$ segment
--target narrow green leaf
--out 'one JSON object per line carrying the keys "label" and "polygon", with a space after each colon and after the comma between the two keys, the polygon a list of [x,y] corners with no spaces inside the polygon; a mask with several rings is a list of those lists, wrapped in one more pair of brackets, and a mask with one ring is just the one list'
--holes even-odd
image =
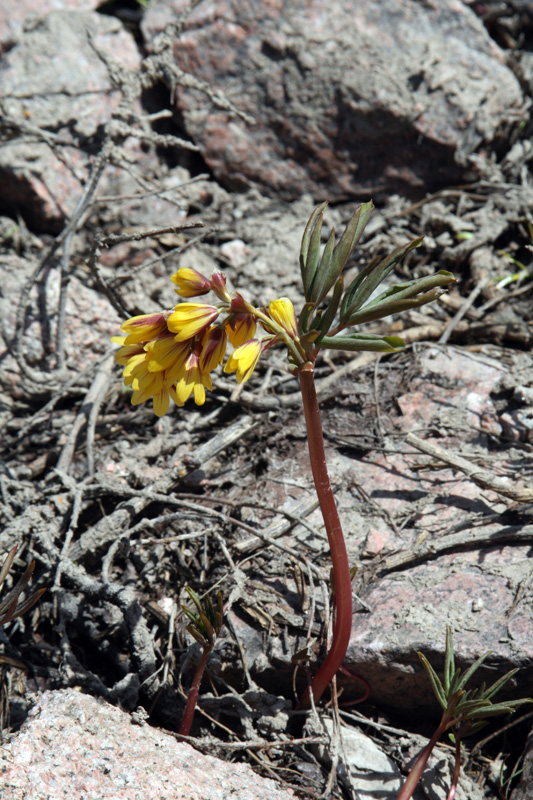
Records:
{"label": "narrow green leaf", "polygon": [[381,304],[367,308],[367,307],[355,312],[343,323],[347,326],[357,325],[380,319],[398,313],[430,303],[442,295],[447,290],[439,287],[415,297],[406,299],[398,299],[394,298]]}
{"label": "narrow green leaf", "polygon": [[480,709],[486,709],[491,707],[491,702],[486,700],[480,699],[473,700],[469,700],[460,702],[455,709],[455,713],[460,714],[466,717],[470,717],[473,711],[476,711]]}
{"label": "narrow green leaf", "polygon": [[439,271],[433,275],[400,284],[394,285],[370,302],[365,305],[363,311],[370,309],[382,304],[386,300],[398,300],[411,298],[434,288],[448,285],[457,282],[453,274],[446,271]]}
{"label": "narrow green leaf", "polygon": [[202,613],[203,609],[202,603],[199,597],[190,586],[186,586],[185,589],[186,591],[198,610],[199,613]]}
{"label": "narrow green leaf", "polygon": [[495,716],[508,713],[514,713],[515,710],[510,701],[509,703],[493,704],[483,708],[475,709],[468,714],[468,719],[476,720],[477,719],[484,719]]}
{"label": "narrow green leaf", "polygon": [[445,653],[444,676],[444,689],[447,697],[449,693],[452,679],[455,669],[455,664],[453,642],[453,638],[451,626],[447,625],[446,632],[446,646]]}
{"label": "narrow green leaf", "polygon": [[30,609],[35,605],[40,598],[46,591],[46,587],[37,590],[19,605],[17,605],[16,612],[12,618],[13,619],[17,618],[23,615]]}
{"label": "narrow green leaf", "polygon": [[326,295],[334,280],[329,285],[323,292],[323,288],[327,285],[329,279],[331,262],[335,241],[335,228],[333,227],[323,252],[320,263],[315,272],[312,284],[309,291],[309,299],[318,305]]}
{"label": "narrow green leaf", "polygon": [[318,264],[320,254],[321,234],[323,219],[323,212],[328,202],[323,203],[314,210],[305,228],[300,253],[300,262],[305,299],[310,300],[310,291]]}
{"label": "narrow green leaf", "polygon": [[362,334],[355,334],[348,336],[337,336],[331,337],[325,336],[320,339],[320,347],[326,349],[330,349],[352,351],[363,351],[389,353],[400,351],[405,346],[405,342],[401,338],[392,336],[378,336]]}
{"label": "narrow green leaf", "polygon": [[17,544],[11,548],[4,561],[2,568],[0,572],[0,589],[3,584],[9,572],[16,554],[18,548]]}
{"label": "narrow green leaf", "polygon": [[374,263],[371,270],[367,270],[363,280],[358,275],[347,290],[345,294],[341,308],[341,324],[346,325],[351,324],[347,321],[355,311],[362,307],[377,287],[385,278],[398,262],[411,250],[420,246],[423,240],[422,236],[398,248],[381,261]]}
{"label": "narrow green leaf", "polygon": [[319,330],[321,334],[326,336],[334,320],[338,310],[344,289],[344,279],[342,275],[338,278],[331,300],[323,313],[319,325],[314,321],[312,325]]}
{"label": "narrow green leaf", "polygon": [[421,652],[417,652],[418,655],[429,678],[435,695],[439,703],[445,712],[447,709],[447,699],[442,684],[435,671],[425,656]]}
{"label": "narrow green leaf", "polygon": [[342,271],[350,254],[359,240],[368,222],[374,207],[372,202],[360,204],[348,223],[341,237],[333,251],[334,237],[330,237],[325,253],[327,252],[327,261],[324,257],[316,273],[310,297],[318,304],[325,298],[329,290],[335,283]]}
{"label": "narrow green leaf", "polygon": [[187,626],[187,630],[194,639],[203,647],[208,647],[211,645],[200,632],[191,624]]}
{"label": "narrow green leaf", "polygon": [[213,625],[217,638],[220,634],[220,632],[222,627],[223,615],[218,611],[216,611],[214,617],[214,621]]}
{"label": "narrow green leaf", "polygon": [[307,260],[312,232],[319,216],[325,209],[329,202],[325,201],[314,209],[306,225],[302,239],[300,251],[300,264],[302,272],[302,278],[303,278],[305,267]]}
{"label": "narrow green leaf", "polygon": [[466,671],[462,677],[459,683],[458,688],[463,688],[477,670],[486,659],[490,655],[492,651],[487,651],[474,662]]}
{"label": "narrow green leaf", "polygon": [[210,620],[205,613],[201,613],[199,617],[199,623],[198,628],[202,630],[202,628],[204,633],[209,639],[214,635],[214,630]]}
{"label": "narrow green leaf", "polygon": [[335,249],[332,260],[332,265],[339,275],[345,265],[348,258],[356,246],[369,220],[374,209],[373,201],[359,205],[348,223]]}
{"label": "narrow green leaf", "polygon": [[192,623],[196,624],[197,618],[196,614],[185,606],[182,605],[182,610],[185,615],[190,619]]}
{"label": "narrow green leaf", "polygon": [[518,668],[514,668],[507,673],[495,682],[487,689],[483,692],[483,696],[489,699],[493,697],[496,693],[500,691],[507,682],[518,672]]}
{"label": "narrow green leaf", "polygon": [[298,331],[300,336],[306,334],[309,328],[309,320],[311,313],[315,307],[315,303],[309,302],[305,303],[299,316],[298,323]]}

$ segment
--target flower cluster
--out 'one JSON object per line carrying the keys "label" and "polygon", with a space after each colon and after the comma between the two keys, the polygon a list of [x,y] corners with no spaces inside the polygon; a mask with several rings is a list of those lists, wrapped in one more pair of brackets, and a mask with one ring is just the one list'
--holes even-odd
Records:
{"label": "flower cluster", "polygon": [[[234,348],[224,367],[224,372],[235,372],[239,383],[247,381],[253,372],[262,352],[281,336],[297,336],[296,316],[291,301],[284,298],[271,302],[268,313],[254,308],[238,294],[230,296],[223,273],[214,272],[210,280],[195,270],[181,267],[172,277],[176,293],[187,299],[213,291],[220,302],[216,305],[182,301],[172,311],[136,316],[122,324],[121,329],[125,335],[111,339],[121,346],[115,357],[117,362],[123,366],[124,383],[133,390],[132,404],[137,405],[153,398],[153,408],[156,416],[162,416],[168,411],[170,398],[179,406],[183,406],[192,395],[197,405],[205,403],[205,389],[212,389],[211,372],[223,363],[228,343]],[[268,335],[261,338],[255,338],[259,318]]]}
{"label": "flower cluster", "polygon": [[[323,213],[327,203],[323,203],[314,210],[304,231],[300,253],[300,263],[305,303],[297,320],[292,301],[283,297],[269,303],[268,309],[255,308],[238,293],[229,294],[224,273],[215,271],[209,280],[195,269],[181,268],[172,277],[176,293],[183,298],[193,298],[213,292],[219,303],[181,302],[171,311],[133,317],[120,326],[125,336],[112,338],[120,347],[115,359],[124,367],[124,381],[133,391],[132,403],[136,405],[152,398],[155,415],[162,416],[168,411],[170,397],[180,407],[192,396],[198,405],[205,403],[205,389],[212,389],[211,372],[223,363],[228,343],[234,348],[224,366],[224,372],[235,372],[239,384],[249,379],[262,353],[277,341],[286,346],[291,368],[297,375],[308,363],[312,368],[321,349],[391,353],[402,349],[406,343],[399,337],[356,332],[346,333],[346,329],[424,305],[438,298],[455,279],[451,273],[445,271],[388,287],[376,297],[374,292],[401,259],[423,241],[419,238],[403,245],[382,259],[377,258],[359,272],[345,289],[343,271],[350,254],[358,242],[373,210],[371,201],[358,207],[335,246],[335,229],[321,252]],[[258,322],[268,335],[256,338]]]}

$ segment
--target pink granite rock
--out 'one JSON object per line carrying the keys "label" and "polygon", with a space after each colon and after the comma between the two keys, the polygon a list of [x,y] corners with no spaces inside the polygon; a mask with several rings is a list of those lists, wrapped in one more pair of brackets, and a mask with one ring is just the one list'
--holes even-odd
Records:
{"label": "pink granite rock", "polygon": [[[223,183],[237,190],[255,185],[273,195],[294,198],[308,192],[319,198],[375,197],[392,192],[430,191],[465,179],[468,156],[484,143],[492,142],[522,118],[528,104],[512,71],[505,65],[504,57],[469,6],[455,0],[421,4],[412,0],[393,0],[384,4],[366,0],[327,4],[318,0],[224,0],[201,3],[190,15],[184,34],[174,47],[177,65],[221,90],[236,107],[255,118],[254,126],[213,106],[202,92],[178,88],[177,99],[189,134],[203,149],[205,159]],[[150,4],[142,24],[147,43],[189,5],[186,0],[159,0]]]}
{"label": "pink granite rock", "polygon": [[102,800],[107,797],[116,800],[219,800],[230,796],[236,800],[291,800],[293,793],[280,788],[271,780],[256,775],[247,764],[229,763],[201,754],[189,745],[145,724],[136,724],[131,716],[104,702],[70,689],[56,692],[45,692],[37,701],[22,729],[0,749],[2,778],[0,794],[6,800],[64,800]]}

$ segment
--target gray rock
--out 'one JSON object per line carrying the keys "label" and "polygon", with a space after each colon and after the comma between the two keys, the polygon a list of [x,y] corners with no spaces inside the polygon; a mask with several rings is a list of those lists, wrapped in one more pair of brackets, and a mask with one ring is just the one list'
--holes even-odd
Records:
{"label": "gray rock", "polygon": [[134,39],[115,18],[88,13],[62,11],[51,13],[26,30],[18,44],[5,54],[0,62],[0,106],[13,139],[0,149],[0,204],[12,214],[21,213],[33,228],[58,230],[78,202],[83,184],[87,181],[90,162],[87,142],[108,119],[120,100],[120,92],[112,83],[106,66],[90,44],[90,36],[96,47],[125,67],[135,69],[140,61]]}
{"label": "gray rock", "polygon": [[[183,36],[175,44],[175,58],[179,66],[224,92],[235,105],[255,119],[254,127],[212,106],[203,92],[177,89],[177,100],[190,135],[203,149],[205,158],[219,179],[229,187],[240,189],[258,185],[272,195],[296,198],[307,192],[319,198],[375,197],[396,191],[403,193],[429,191],[467,178],[469,155],[486,143],[493,143],[523,118],[528,104],[512,71],[505,64],[503,54],[489,37],[482,24],[467,5],[450,0],[425,5],[409,0],[380,3],[365,0],[326,4],[317,0],[294,0],[284,3],[265,3],[260,0],[222,0],[216,3],[201,3],[190,16]],[[153,0],[145,16],[142,29],[148,43],[187,6],[186,0]]]}
{"label": "gray rock", "polygon": [[87,11],[102,5],[103,0],[3,0],[0,6],[0,51],[9,49],[17,43],[21,36],[26,24],[30,24],[30,20],[43,16],[54,10],[74,10]]}

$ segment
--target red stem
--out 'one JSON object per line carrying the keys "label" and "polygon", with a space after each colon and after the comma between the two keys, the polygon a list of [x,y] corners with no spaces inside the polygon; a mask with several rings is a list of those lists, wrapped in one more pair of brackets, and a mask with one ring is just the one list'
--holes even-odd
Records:
{"label": "red stem", "polygon": [[418,755],[412,768],[407,777],[406,781],[395,800],[410,800],[421,778],[426,765],[431,753],[441,736],[449,726],[448,720],[442,720],[439,726],[433,735],[428,744]]}
{"label": "red stem", "polygon": [[455,762],[451,786],[448,795],[447,800],[454,800],[456,793],[460,775],[461,759],[461,740],[458,734],[456,732],[455,736],[456,740],[455,755]]}
{"label": "red stem", "polygon": [[186,705],[181,722],[179,730],[179,735],[188,736],[191,728],[203,675],[207,661],[211,648],[207,647],[203,651],[200,661],[197,666],[192,683],[190,688]]}
{"label": "red stem", "polygon": [[299,709],[309,707],[312,693],[314,701],[318,701],[342,664],[349,644],[352,626],[352,592],[350,571],[344,538],[327,468],[321,419],[314,381],[314,366],[309,361],[298,370],[308,438],[308,445],[313,478],[328,538],[331,555],[335,588],[334,598],[335,610],[333,617],[333,635],[331,648],[309,687],[305,690],[298,704]]}

